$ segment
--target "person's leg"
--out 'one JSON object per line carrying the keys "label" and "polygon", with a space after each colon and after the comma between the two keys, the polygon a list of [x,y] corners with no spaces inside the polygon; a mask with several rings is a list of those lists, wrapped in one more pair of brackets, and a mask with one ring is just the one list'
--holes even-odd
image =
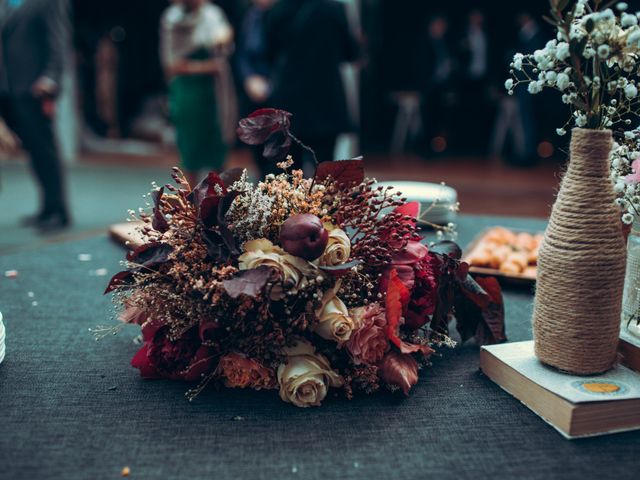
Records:
{"label": "person's leg", "polygon": [[68,215],[65,198],[62,166],[54,134],[52,120],[44,114],[40,101],[30,96],[10,98],[12,113],[16,132],[30,157],[30,165],[41,191],[41,208],[38,216],[40,221],[45,221],[55,216],[58,224],[53,226],[66,226],[68,222]]}

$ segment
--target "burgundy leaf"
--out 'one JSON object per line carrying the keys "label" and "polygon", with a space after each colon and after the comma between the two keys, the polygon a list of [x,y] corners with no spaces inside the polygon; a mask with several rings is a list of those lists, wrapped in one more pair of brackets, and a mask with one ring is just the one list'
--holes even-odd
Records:
{"label": "burgundy leaf", "polygon": [[259,145],[265,143],[273,133],[280,132],[287,133],[290,126],[291,113],[281,110],[270,108],[264,108],[253,112],[246,118],[241,119],[238,127],[236,131],[239,139],[245,143],[252,145]]}
{"label": "burgundy leaf", "polygon": [[110,280],[105,290],[104,295],[119,288],[130,285],[133,281],[134,277],[133,272],[128,270],[127,270],[116,273]]}
{"label": "burgundy leaf", "polygon": [[329,177],[338,185],[342,187],[347,187],[359,184],[364,180],[364,162],[360,159],[350,159],[352,160],[331,161],[321,162],[317,167],[315,175],[315,183],[321,183]]}
{"label": "burgundy leaf", "polygon": [[292,140],[286,131],[276,131],[264,142],[263,155],[266,159],[275,160],[282,160],[288,153],[292,144]]}
{"label": "burgundy leaf", "polygon": [[460,259],[462,255],[462,250],[455,242],[448,240],[438,242],[430,247],[430,251],[437,254],[446,255],[454,259]]}
{"label": "burgundy leaf", "polygon": [[245,169],[238,167],[223,171],[218,177],[222,180],[224,187],[228,188],[241,178]]}
{"label": "burgundy leaf", "polygon": [[460,283],[460,295],[455,304],[457,329],[462,337],[463,342],[473,336],[479,344],[488,344],[506,341],[504,318],[504,308],[501,290],[498,282],[494,277],[478,278],[476,282],[469,276],[465,281]]}
{"label": "burgundy leaf", "polygon": [[379,366],[378,374],[383,381],[390,385],[398,387],[407,395],[413,385],[417,384],[418,380],[418,366],[417,362],[411,355],[390,351],[385,356]]}
{"label": "burgundy leaf", "polygon": [[232,278],[223,281],[223,286],[230,297],[236,298],[242,294],[255,298],[261,293],[273,275],[273,268],[264,265],[253,269],[245,270],[241,271]]}
{"label": "burgundy leaf", "polygon": [[157,231],[164,233],[169,229],[169,225],[161,210],[160,201],[163,195],[164,191],[164,187],[162,187],[157,190],[151,192],[152,198],[154,203],[152,221],[152,227]]}
{"label": "burgundy leaf", "polygon": [[173,249],[170,245],[158,242],[152,242],[143,245],[130,252],[127,256],[127,260],[140,266],[149,269],[160,264],[167,262]]}

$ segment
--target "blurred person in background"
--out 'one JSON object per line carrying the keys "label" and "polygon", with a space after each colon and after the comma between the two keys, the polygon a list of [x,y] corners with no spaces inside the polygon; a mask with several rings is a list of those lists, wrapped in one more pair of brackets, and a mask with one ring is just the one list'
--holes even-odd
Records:
{"label": "blurred person in background", "polygon": [[[237,70],[243,90],[245,102],[242,109],[243,117],[258,109],[266,107],[266,102],[271,92],[271,67],[267,53],[266,36],[266,17],[277,0],[253,0],[253,5],[246,11],[238,37],[238,42],[236,54]],[[263,176],[269,173],[273,173],[277,170],[274,162],[266,162],[261,153],[262,148],[252,148],[254,158]]]}
{"label": "blurred person in background", "polygon": [[[517,88],[514,94],[517,104],[517,114],[520,120],[522,132],[522,145],[517,145],[511,160],[515,166],[526,167],[534,165],[537,161],[536,149],[537,145],[538,135],[534,105],[534,97],[523,88]],[[544,46],[544,39],[538,23],[531,14],[527,12],[523,12],[516,16],[516,21],[519,28],[518,33],[516,51],[511,53],[522,52],[532,52]]]}
{"label": "blurred person in background", "polygon": [[461,99],[460,103],[464,110],[460,114],[472,121],[478,127],[465,131],[464,147],[478,151],[486,149],[486,140],[490,123],[486,121],[490,116],[490,107],[488,103],[488,97],[489,49],[487,35],[485,29],[485,15],[479,10],[472,10],[467,17],[467,26],[461,49],[463,67],[462,72],[462,84],[460,90]]}
{"label": "blurred person in background", "polygon": [[19,138],[30,159],[31,167],[41,191],[41,205],[38,213],[21,221],[24,225],[37,227],[43,231],[49,231],[67,227],[70,222],[65,196],[62,164],[53,129],[53,120],[55,112],[55,100],[60,90],[60,81],[65,63],[65,57],[70,48],[69,0],[0,0],[0,114]]}
{"label": "blurred person in background", "polygon": [[233,31],[221,8],[205,0],[177,0],[164,13],[161,22],[161,58],[169,83],[169,105],[171,118],[176,128],[177,144],[184,172],[190,184],[194,187],[198,182],[198,175],[201,170],[221,170],[225,161],[226,145],[223,134],[224,122],[227,117],[220,104],[231,95],[216,89],[224,80],[223,74],[228,71],[226,58],[230,54],[233,36]]}
{"label": "blurred person in background", "polygon": [[[354,126],[348,112],[345,93],[340,70],[341,63],[356,61],[360,53],[360,45],[349,24],[344,5],[334,0],[280,0],[270,14],[267,32],[268,55],[274,66],[273,75],[273,91],[268,103],[273,107],[287,110],[293,114],[294,131],[301,141],[314,150],[319,162],[332,160],[338,135],[353,130]],[[311,161],[307,152],[295,146],[291,151],[296,168],[302,168]]]}
{"label": "blurred person in background", "polygon": [[451,118],[456,102],[456,91],[455,78],[457,63],[454,57],[454,50],[451,45],[448,35],[449,29],[449,22],[445,16],[438,14],[431,17],[427,22],[427,28],[418,45],[418,82],[422,95],[423,109],[423,119],[425,138],[431,150],[440,153],[446,149],[451,127]]}

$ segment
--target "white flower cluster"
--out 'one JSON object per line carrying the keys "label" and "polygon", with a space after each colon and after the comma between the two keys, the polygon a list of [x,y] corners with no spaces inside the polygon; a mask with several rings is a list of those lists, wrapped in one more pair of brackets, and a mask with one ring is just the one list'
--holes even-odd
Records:
{"label": "white flower cluster", "polygon": [[624,137],[619,139],[614,144],[611,155],[611,177],[614,184],[614,188],[619,197],[615,201],[622,211],[622,219],[624,223],[631,224],[638,215],[640,211],[640,171],[640,127],[624,133]]}
{"label": "white flower cluster", "polygon": [[558,135],[564,135],[570,126],[602,129],[630,123],[629,115],[634,113],[640,104],[639,88],[637,78],[640,71],[640,13],[627,13],[628,5],[622,1],[617,4],[615,13],[610,7],[599,12],[588,0],[576,0],[570,8],[557,6],[565,2],[557,2],[551,13],[556,25],[557,37],[547,42],[544,48],[529,54],[516,53],[513,58],[511,69],[512,78],[506,79],[505,86],[509,94],[513,94],[514,88],[520,84],[527,84],[528,93],[537,94],[547,87],[561,92],[563,102],[571,108],[571,115],[566,124],[557,130]]}

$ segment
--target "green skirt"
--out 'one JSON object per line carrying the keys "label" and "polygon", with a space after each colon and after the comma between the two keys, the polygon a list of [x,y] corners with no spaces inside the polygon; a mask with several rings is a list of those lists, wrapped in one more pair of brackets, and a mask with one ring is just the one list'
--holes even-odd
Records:
{"label": "green skirt", "polygon": [[188,171],[196,171],[201,169],[220,170],[224,162],[226,151],[226,146],[222,138],[216,103],[214,77],[207,75],[176,76],[169,84],[169,105],[171,118],[176,130],[176,140],[183,168]]}

